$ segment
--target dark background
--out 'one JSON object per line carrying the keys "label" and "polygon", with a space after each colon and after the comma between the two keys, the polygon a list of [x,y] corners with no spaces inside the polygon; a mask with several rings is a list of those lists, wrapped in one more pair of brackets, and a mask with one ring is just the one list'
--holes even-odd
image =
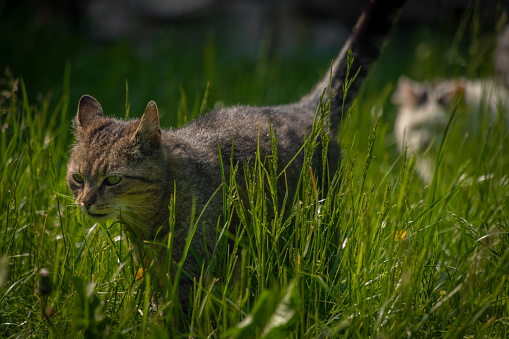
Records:
{"label": "dark background", "polygon": [[[22,78],[30,103],[56,105],[64,90],[69,90],[71,116],[81,94],[94,95],[102,104],[107,114],[124,116],[127,81],[132,115],[139,116],[149,99],[157,100],[162,113],[167,112],[168,124],[176,125],[176,111],[184,106],[194,112],[204,93],[208,81],[210,85],[207,109],[223,104],[229,105],[239,103],[257,105],[285,103],[299,98],[320,78],[340,48],[367,1],[299,0],[262,0],[258,1],[210,0],[126,0],[95,0],[91,1],[35,0],[5,1],[0,1],[0,65],[2,72],[8,68],[13,75]],[[405,7],[401,20],[392,36],[390,45],[371,79],[381,87],[387,82],[395,82],[402,72],[415,77],[463,75],[472,38],[478,38],[477,49],[486,50],[477,68],[481,72],[492,68],[491,54],[494,44],[494,35],[506,18],[503,13],[508,7],[509,1],[410,0]],[[434,58],[439,61],[428,64],[419,59],[437,49],[445,51]],[[450,56],[451,46],[457,49],[457,56]],[[461,32],[462,22],[467,23]]]}

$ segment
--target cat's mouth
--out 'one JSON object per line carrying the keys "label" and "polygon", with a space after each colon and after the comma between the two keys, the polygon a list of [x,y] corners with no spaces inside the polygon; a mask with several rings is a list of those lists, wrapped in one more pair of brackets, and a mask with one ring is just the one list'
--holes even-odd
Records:
{"label": "cat's mouth", "polygon": [[109,214],[98,214],[88,213],[89,216],[93,218],[102,218],[108,215]]}
{"label": "cat's mouth", "polygon": [[105,214],[94,213],[86,212],[87,216],[96,221],[103,222],[101,221],[106,221],[110,219],[113,219],[114,217],[111,213]]}

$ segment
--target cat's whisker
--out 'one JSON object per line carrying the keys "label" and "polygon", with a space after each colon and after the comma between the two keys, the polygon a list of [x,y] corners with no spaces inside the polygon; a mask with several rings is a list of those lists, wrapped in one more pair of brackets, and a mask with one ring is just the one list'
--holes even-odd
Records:
{"label": "cat's whisker", "polygon": [[[299,187],[302,167],[307,170],[308,159],[305,155],[309,139],[317,144],[326,140],[329,172],[335,173],[339,167],[340,151],[336,138],[322,138],[320,125],[329,125],[331,132],[338,132],[343,116],[343,108],[352,105],[361,85],[379,54],[405,0],[372,0],[334,62],[316,86],[300,100],[290,104],[262,107],[238,106],[212,111],[178,129],[172,130],[161,129],[158,108],[154,101],[149,102],[140,120],[125,121],[106,117],[99,102],[91,96],[82,95],[73,124],[76,140],[68,164],[67,182],[74,195],[78,197],[93,219],[101,220],[117,216],[130,226],[143,231],[142,236],[149,236],[167,224],[170,217],[175,220],[175,226],[187,231],[192,207],[199,214],[202,225],[193,239],[193,248],[201,255],[207,255],[215,247],[216,225],[224,210],[220,187],[224,177],[228,180],[238,165],[235,179],[242,191],[248,184],[242,166],[249,166],[254,171],[255,159],[275,159],[274,146],[277,146],[277,163],[287,174],[275,184],[284,186],[288,189],[277,191],[281,201],[286,200],[286,195],[293,197]],[[187,261],[185,269],[190,277],[198,275],[201,268]],[[181,250],[186,241],[185,236],[174,236],[174,248]],[[182,300],[189,300],[182,291],[190,291],[187,286],[180,290]],[[350,70],[357,73],[345,83]],[[220,164],[221,156],[232,157]],[[275,123],[278,127],[275,136]]]}
{"label": "cat's whisker", "polygon": [[[142,215],[138,210],[126,208],[127,209],[122,210],[121,208],[120,212],[120,216],[123,218],[125,217],[129,218],[134,221],[136,220],[140,221],[139,220],[145,221],[145,223],[149,223],[150,221],[151,220],[143,216]],[[133,218],[135,217],[136,219]]]}
{"label": "cat's whisker", "polygon": [[134,208],[138,209],[141,208],[153,209],[154,207],[154,205],[141,205],[133,204],[121,203],[117,203],[117,206],[121,207]]}
{"label": "cat's whisker", "polygon": [[131,216],[124,214],[118,217],[130,226],[138,228],[142,230],[143,231],[150,231],[151,227],[147,225],[146,227],[147,223],[145,218],[145,223],[139,221],[141,220],[138,219],[144,219],[143,217],[137,216]]}
{"label": "cat's whisker", "polygon": [[129,213],[142,214],[153,213],[158,210],[156,210],[152,207],[127,206],[118,206],[120,209],[121,213]]}

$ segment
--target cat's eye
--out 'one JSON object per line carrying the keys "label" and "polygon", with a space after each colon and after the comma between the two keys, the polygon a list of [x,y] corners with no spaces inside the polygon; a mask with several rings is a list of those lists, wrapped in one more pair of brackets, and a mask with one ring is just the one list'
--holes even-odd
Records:
{"label": "cat's eye", "polygon": [[84,178],[81,176],[77,174],[73,174],[73,176],[72,176],[74,181],[80,184],[83,184],[84,182]]}
{"label": "cat's eye", "polygon": [[417,96],[417,105],[424,105],[428,100],[428,95],[427,91],[425,91],[421,93]]}
{"label": "cat's eye", "polygon": [[454,94],[448,93],[447,93],[443,95],[438,100],[440,105],[445,108],[449,108],[449,107],[453,102],[454,104],[455,97],[454,99]]}
{"label": "cat's eye", "polygon": [[111,176],[107,177],[104,181],[104,184],[109,185],[107,186],[112,186],[117,184],[121,181],[122,177],[117,175],[113,175],[115,176]]}

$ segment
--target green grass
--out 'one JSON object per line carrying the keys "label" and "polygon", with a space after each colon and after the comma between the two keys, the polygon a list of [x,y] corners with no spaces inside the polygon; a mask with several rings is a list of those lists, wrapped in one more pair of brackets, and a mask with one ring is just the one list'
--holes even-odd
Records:
{"label": "green grass", "polygon": [[[412,44],[402,47],[393,41],[374,70],[339,134],[343,153],[341,177],[331,172],[324,183],[304,165],[297,197],[287,197],[281,208],[272,209],[276,195],[274,181],[282,169],[275,167],[275,159],[258,159],[253,168],[237,167],[238,173],[249,178],[250,210],[238,202],[234,177],[223,179],[224,218],[218,222],[217,259],[196,282],[190,314],[183,313],[172,291],[178,281],[167,279],[168,288],[156,296],[150,269],[141,280],[136,278],[139,267],[133,260],[128,242],[122,235],[122,223],[93,224],[79,214],[65,182],[66,161],[72,140],[69,129],[77,101],[76,87],[81,88],[72,64],[68,64],[58,96],[31,99],[29,85],[9,74],[4,80],[1,97],[0,186],[0,337],[168,337],[218,337],[251,338],[378,337],[509,337],[509,232],[509,179],[508,130],[502,125],[490,126],[486,121],[467,137],[462,131],[460,118],[455,119],[442,144],[443,153],[435,180],[430,186],[423,186],[415,173],[413,159],[400,156],[391,138],[394,110],[388,98],[401,71],[415,77],[456,75],[489,76],[488,52],[458,49],[455,60],[443,61],[445,41],[417,32]],[[163,125],[176,125],[199,114],[207,81],[211,80],[207,108],[220,99],[227,103],[272,104],[295,100],[310,87],[328,63],[323,57],[310,56],[306,61],[311,65],[304,75],[291,69],[307,64],[298,57],[287,62],[269,57],[252,62],[243,60],[232,65],[213,53],[214,43],[204,44],[203,65],[215,74],[206,79],[198,77],[194,101],[185,96],[190,90],[172,88],[172,100],[139,85],[153,81],[141,78],[129,79],[129,116],[139,116],[146,101],[154,98],[167,113]],[[126,94],[123,80],[116,73],[103,81],[114,88],[116,107],[123,108]],[[106,62],[117,49],[130,48],[119,44],[95,55],[89,63]],[[175,70],[157,73],[156,68],[166,62],[162,57],[149,67],[157,77],[156,83],[171,77]],[[47,281],[39,282],[38,269],[48,268],[51,293],[44,293]],[[232,235],[226,232],[233,213],[239,216],[238,232]],[[473,44],[494,39],[472,30]],[[397,55],[402,50],[416,58],[403,65]],[[312,136],[304,151],[309,158],[314,146]],[[371,113],[379,110],[384,111],[379,121]],[[39,88],[44,94],[54,89]],[[426,56],[415,52],[432,51]]]}

